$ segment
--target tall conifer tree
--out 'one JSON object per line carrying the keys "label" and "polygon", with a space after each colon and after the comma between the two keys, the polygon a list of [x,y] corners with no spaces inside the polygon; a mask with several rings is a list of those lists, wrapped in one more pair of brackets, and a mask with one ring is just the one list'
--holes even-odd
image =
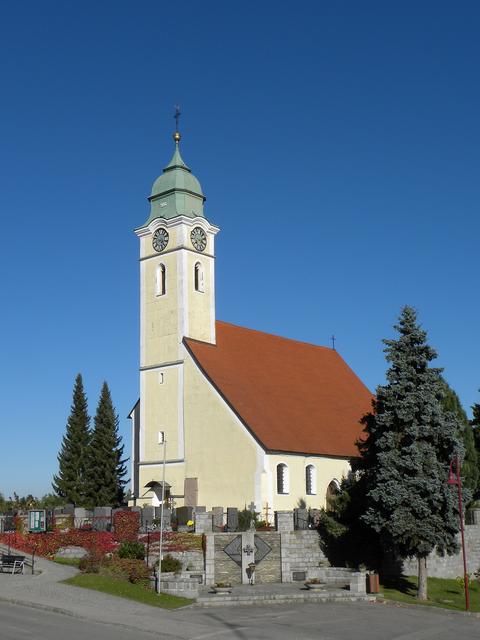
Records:
{"label": "tall conifer tree", "polygon": [[124,495],[125,476],[127,472],[125,464],[126,460],[122,459],[124,447],[121,443],[121,437],[118,432],[119,420],[112,402],[109,386],[104,381],[97,408],[89,451],[89,461],[88,468],[89,472],[88,483],[89,502],[91,506],[102,506],[106,505],[117,506],[122,503]]}
{"label": "tall conifer tree", "polygon": [[57,495],[78,506],[83,506],[87,501],[86,490],[87,459],[90,439],[89,422],[87,400],[84,390],[82,377],[79,373],[76,377],[73,393],[73,399],[70,416],[67,421],[66,430],[58,456],[59,470],[58,475],[54,476],[52,486]]}
{"label": "tall conifer tree", "polygon": [[401,557],[415,556],[418,562],[418,599],[427,600],[427,571],[426,558],[436,546],[438,553],[453,552],[457,549],[455,537],[458,530],[457,494],[446,484],[449,464],[455,452],[464,453],[459,437],[460,426],[452,413],[444,411],[442,404],[444,389],[439,368],[430,368],[429,364],[437,354],[426,342],[426,333],[418,326],[415,309],[407,306],[403,309],[396,329],[400,334],[397,340],[384,340],[386,357],[391,366],[387,372],[387,385],[378,387],[373,412],[364,418],[366,440],[358,445],[362,456],[361,465],[365,474],[368,488],[366,513],[362,516],[365,522],[380,534],[382,543],[394,550]]}

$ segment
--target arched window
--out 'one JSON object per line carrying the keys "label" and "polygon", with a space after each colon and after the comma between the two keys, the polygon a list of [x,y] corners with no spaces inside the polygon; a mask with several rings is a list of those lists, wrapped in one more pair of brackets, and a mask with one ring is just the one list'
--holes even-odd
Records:
{"label": "arched window", "polygon": [[283,463],[277,464],[277,494],[289,494],[289,473],[287,465]]}
{"label": "arched window", "polygon": [[326,497],[327,507],[330,500],[340,492],[340,485],[338,481],[339,480],[333,479],[329,484],[327,488]]}
{"label": "arched window", "polygon": [[204,292],[204,273],[203,268],[200,262],[196,262],[194,269],[194,281],[195,291]]}
{"label": "arched window", "polygon": [[310,464],[306,466],[305,471],[306,493],[308,495],[314,495],[317,493],[316,480],[316,469],[314,465]]}
{"label": "arched window", "polygon": [[166,291],[166,268],[164,264],[159,264],[156,269],[155,284],[155,292],[156,296],[160,296],[165,295]]}

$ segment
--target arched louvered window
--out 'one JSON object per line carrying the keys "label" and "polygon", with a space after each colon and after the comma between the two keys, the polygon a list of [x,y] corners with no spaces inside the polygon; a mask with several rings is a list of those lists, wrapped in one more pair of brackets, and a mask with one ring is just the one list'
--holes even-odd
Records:
{"label": "arched louvered window", "polygon": [[310,464],[306,466],[305,471],[306,495],[314,495],[317,493],[316,480],[316,469],[314,465]]}
{"label": "arched louvered window", "polygon": [[277,494],[289,494],[289,471],[287,465],[283,463],[277,464]]}
{"label": "arched louvered window", "polygon": [[202,264],[200,262],[196,262],[194,269],[194,283],[195,291],[202,292],[205,290],[204,285],[204,273]]}
{"label": "arched louvered window", "polygon": [[155,295],[160,296],[165,295],[166,291],[166,268],[164,264],[159,264],[156,269],[155,282]]}

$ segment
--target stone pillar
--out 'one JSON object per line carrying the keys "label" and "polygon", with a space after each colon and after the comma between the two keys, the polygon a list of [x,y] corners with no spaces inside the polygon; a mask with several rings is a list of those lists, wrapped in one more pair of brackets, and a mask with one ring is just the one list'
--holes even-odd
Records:
{"label": "stone pillar", "polygon": [[276,529],[278,532],[289,531],[294,531],[294,524],[293,511],[275,511],[275,517]]}
{"label": "stone pillar", "polygon": [[249,568],[249,564],[255,562],[255,531],[247,531],[241,533],[242,539],[242,584],[250,584],[250,578],[249,571],[247,572]]}
{"label": "stone pillar", "polygon": [[206,533],[205,536],[205,584],[208,586],[213,586],[215,582],[215,535],[212,533]]}
{"label": "stone pillar", "polygon": [[359,594],[361,595],[366,594],[366,574],[363,572],[352,572],[350,578],[350,592],[355,594]]}

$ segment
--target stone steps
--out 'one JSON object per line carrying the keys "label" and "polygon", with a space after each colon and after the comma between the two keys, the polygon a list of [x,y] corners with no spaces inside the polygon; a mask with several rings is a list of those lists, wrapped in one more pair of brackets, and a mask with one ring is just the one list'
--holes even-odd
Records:
{"label": "stone steps", "polygon": [[331,589],[314,592],[306,589],[299,589],[298,592],[278,593],[272,592],[245,594],[241,594],[235,595],[234,591],[230,594],[205,594],[198,597],[195,607],[238,606],[295,603],[312,603],[335,602],[347,601],[351,602],[366,601],[375,601],[375,596],[368,594],[363,595],[351,593],[347,590],[337,589]]}

